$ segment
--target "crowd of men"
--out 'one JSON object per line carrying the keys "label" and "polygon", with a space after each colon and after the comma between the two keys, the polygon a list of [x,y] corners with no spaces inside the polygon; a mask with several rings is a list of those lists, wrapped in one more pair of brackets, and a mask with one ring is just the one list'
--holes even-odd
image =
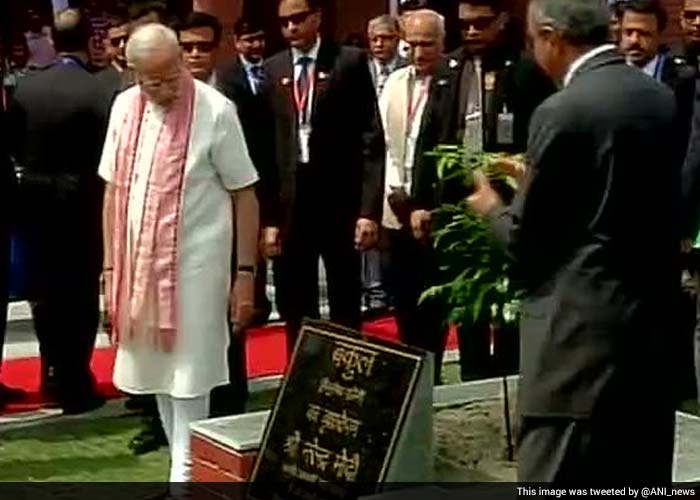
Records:
{"label": "crowd of men", "polygon": [[[104,294],[111,333],[118,345],[114,382],[127,394],[156,397],[148,440],[158,442],[158,428],[171,449],[173,483],[189,479],[188,423],[208,416],[242,412],[247,394],[244,341],[246,328],[266,321],[271,306],[265,294],[266,265],[273,265],[276,307],[286,324],[288,350],[293,349],[303,318],[319,317],[319,259],[325,265],[330,321],[359,330],[363,309],[378,313],[393,307],[402,342],[434,352],[437,384],[446,337],[446,310],[418,298],[439,276],[431,235],[431,215],[440,204],[468,198],[474,210],[488,218],[518,264],[528,293],[522,312],[521,478],[526,481],[607,480],[625,461],[629,478],[666,479],[673,406],[646,394],[656,382],[640,382],[642,361],[666,367],[657,311],[671,311],[677,248],[682,236],[693,246],[700,214],[700,112],[695,110],[700,42],[700,0],[686,0],[681,21],[685,34],[684,54],[671,53],[659,43],[668,18],[658,0],[629,0],[603,5],[597,0],[535,0],[527,27],[535,57],[524,54],[524,39],[513,44],[509,14],[500,0],[459,0],[462,47],[445,54],[445,19],[418,0],[402,1],[400,19],[385,14],[367,22],[368,53],[320,37],[323,14],[319,0],[279,0],[277,17],[288,48],[266,59],[266,28],[255,18],[240,18],[234,28],[237,56],[231,61],[216,60],[223,29],[215,17],[198,11],[173,24],[160,2],[147,2],[128,12],[108,12],[107,68],[95,71],[90,58],[90,37],[85,14],[71,9],[57,13],[51,32],[56,59],[39,68],[27,68],[28,57],[17,49],[5,87],[7,113],[3,113],[1,202],[25,248],[27,289],[42,356],[42,391],[68,413],[83,413],[103,404],[89,367],[99,322],[100,292]],[[514,203],[507,207],[481,176],[472,194],[461,184],[439,191],[436,158],[426,154],[441,144],[459,144],[473,151],[528,154],[527,168],[512,159],[503,163],[522,183]],[[487,320],[462,327],[460,354],[463,380],[475,374],[488,356],[489,325]],[[658,402],[632,427],[619,416],[642,400]],[[1,386],[0,405],[22,398],[21,391]],[[9,224],[3,219],[3,260],[7,263]],[[685,161],[684,196],[673,197]],[[620,453],[647,446],[631,460]]]}

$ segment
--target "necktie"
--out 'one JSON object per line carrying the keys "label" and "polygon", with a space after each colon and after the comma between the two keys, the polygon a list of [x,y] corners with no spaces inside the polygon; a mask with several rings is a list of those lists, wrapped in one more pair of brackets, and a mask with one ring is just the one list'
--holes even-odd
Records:
{"label": "necktie", "polygon": [[253,93],[257,95],[260,93],[262,86],[264,82],[264,70],[262,65],[255,65],[250,67],[250,72],[251,76],[254,83]]}
{"label": "necktie", "polygon": [[480,58],[475,58],[473,62],[473,71],[470,82],[468,94],[466,100],[466,108],[464,117],[465,123],[465,127],[464,144],[468,150],[481,152],[483,149],[483,96],[482,91],[483,79],[482,64]]}
{"label": "necktie", "polygon": [[303,108],[299,110],[301,121],[304,124],[308,122],[308,106],[310,98],[310,84],[308,67],[313,61],[309,56],[304,56],[298,59],[297,63],[302,67],[297,82],[297,95]]}
{"label": "necktie", "polygon": [[386,82],[390,74],[390,71],[388,66],[384,64],[381,64],[377,79],[377,95],[380,96],[386,84]]}

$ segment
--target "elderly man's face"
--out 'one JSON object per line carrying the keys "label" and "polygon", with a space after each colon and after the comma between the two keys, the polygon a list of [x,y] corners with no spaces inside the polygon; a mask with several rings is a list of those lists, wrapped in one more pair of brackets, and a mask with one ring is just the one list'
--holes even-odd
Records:
{"label": "elderly man's face", "polygon": [[472,53],[480,53],[490,48],[498,42],[502,33],[503,29],[504,14],[497,11],[492,6],[474,5],[467,2],[460,2],[459,7],[459,19],[463,43]]}
{"label": "elderly man's face", "polygon": [[433,21],[417,15],[413,15],[406,25],[405,32],[405,37],[406,41],[410,47],[410,54],[412,63],[415,67],[418,74],[431,74],[436,64],[442,55],[443,45],[440,34],[436,25]]}
{"label": "elderly man's face", "polygon": [[687,44],[696,49],[700,49],[700,0],[685,0],[684,7],[682,14],[681,25],[683,29],[684,39]]}
{"label": "elderly man's face", "polygon": [[657,55],[660,43],[660,35],[657,16],[653,14],[639,13],[631,11],[625,11],[621,20],[621,38],[620,47],[623,52],[631,63],[639,67],[643,67],[647,64]]}
{"label": "elderly man's face", "polygon": [[396,57],[399,41],[399,35],[393,27],[387,26],[376,26],[368,31],[371,52],[374,58],[383,63],[388,63]]}
{"label": "elderly man's face", "polygon": [[150,101],[160,106],[167,108],[177,99],[182,76],[185,69],[181,54],[176,51],[161,50],[156,52],[149,58],[133,68],[139,85]]}

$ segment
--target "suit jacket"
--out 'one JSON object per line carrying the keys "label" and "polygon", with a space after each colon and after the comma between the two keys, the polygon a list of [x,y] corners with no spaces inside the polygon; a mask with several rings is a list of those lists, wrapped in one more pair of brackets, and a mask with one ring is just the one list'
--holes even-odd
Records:
{"label": "suit jacket", "polygon": [[243,64],[237,57],[235,60],[222,68],[217,73],[217,88],[236,105],[237,110],[251,158],[258,172],[269,172],[275,161],[274,151],[275,148],[272,117],[266,101],[261,92],[257,95],[253,92]]}
{"label": "suit jacket", "polygon": [[[368,57],[367,61],[374,88],[376,89],[377,85],[377,70],[376,66],[372,57]],[[396,64],[392,71],[392,73],[409,65],[409,61],[405,58],[400,56],[397,56]]]}
{"label": "suit jacket", "polygon": [[[521,309],[521,413],[525,415],[589,417],[615,399],[639,403],[659,396],[670,389],[650,378],[667,376],[668,321],[675,314],[671,306],[679,291],[678,255],[679,249],[678,215],[680,158],[675,158],[675,102],[671,91],[628,65],[615,51],[607,51],[587,61],[563,90],[546,100],[533,115],[528,150],[528,172],[512,205],[489,215],[495,234],[512,253],[526,294]],[[655,369],[648,369],[651,358]]]}
{"label": "suit jacket", "polygon": [[[484,104],[484,150],[490,152],[502,152],[517,153],[524,152],[527,142],[529,122],[536,107],[556,91],[556,86],[539,68],[533,60],[525,56],[512,55],[499,51],[485,54],[482,58],[482,74],[485,81],[487,74],[491,73],[495,78],[492,92],[482,85]],[[464,110],[459,109],[462,75],[463,71],[473,71],[473,56],[463,47],[448,55],[447,63],[450,83],[449,91],[450,95],[449,105],[441,111],[449,127],[446,133],[451,143],[461,143],[464,126]],[[513,144],[498,143],[497,126],[498,114],[503,112],[504,106],[513,116]]]}
{"label": "suit jacket", "polygon": [[680,135],[678,140],[685,150],[689,139],[692,125],[693,106],[695,91],[695,83],[698,77],[698,72],[697,61],[693,62],[681,55],[675,55],[668,53],[663,54],[664,59],[660,77],[661,82],[669,86],[676,97],[678,126]]}
{"label": "suit jacket", "polygon": [[19,190],[24,233],[27,240],[27,267],[31,286],[35,283],[48,283],[52,276],[61,281],[68,274],[78,281],[81,269],[97,277],[101,268],[101,205],[103,185],[97,173],[104,137],[106,117],[103,96],[100,86],[92,75],[75,61],[65,64],[59,61],[46,70],[24,78],[20,81],[11,104],[10,120],[15,158],[24,171]]}
{"label": "suit jacket", "polygon": [[[5,113],[0,108],[0,215],[0,240],[0,245],[5,245],[7,236],[12,222],[11,216],[16,210],[15,204],[16,186],[16,178],[12,162],[10,157],[9,144],[9,130],[5,123],[6,121]],[[0,262],[0,266],[6,263]]]}
{"label": "suit jacket", "polygon": [[[380,222],[382,211],[384,144],[375,93],[367,66],[367,59],[363,52],[351,47],[340,47],[325,41],[321,43],[315,68],[316,82],[311,118],[312,131],[310,139],[310,169],[317,174],[325,187],[318,195],[333,205],[332,217],[344,224],[361,216]],[[267,77],[266,99],[273,115],[276,151],[275,166],[268,172],[262,172],[261,183],[262,197],[261,201],[263,225],[287,228],[296,195],[296,181],[298,152],[297,139],[298,120],[293,96],[294,72],[291,50],[284,50],[265,62]]]}

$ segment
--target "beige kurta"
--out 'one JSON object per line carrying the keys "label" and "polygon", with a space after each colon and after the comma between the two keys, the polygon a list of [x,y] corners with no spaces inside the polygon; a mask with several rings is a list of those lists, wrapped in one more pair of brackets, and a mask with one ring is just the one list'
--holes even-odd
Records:
{"label": "beige kurta", "polygon": [[[226,352],[229,337],[227,321],[233,238],[233,218],[230,192],[253,185],[259,178],[249,157],[244,137],[234,105],[217,91],[200,82],[196,82],[193,122],[185,171],[185,179],[178,252],[178,297],[179,327],[175,349],[169,353],[159,352],[150,343],[131,340],[125,332],[118,348],[114,372],[114,385],[128,394],[166,394],[178,398],[191,398],[207,394],[214,387],[228,382]],[[160,127],[164,117],[163,110],[148,104],[144,112],[128,209],[127,244],[127,265],[133,265],[133,250],[141,222],[147,183]],[[108,182],[113,182],[117,142],[117,132],[122,125],[135,87],[120,95],[115,101],[99,173]],[[142,332],[134,338],[151,338],[147,331],[156,325],[157,303],[153,289],[144,314],[132,324]]]}

